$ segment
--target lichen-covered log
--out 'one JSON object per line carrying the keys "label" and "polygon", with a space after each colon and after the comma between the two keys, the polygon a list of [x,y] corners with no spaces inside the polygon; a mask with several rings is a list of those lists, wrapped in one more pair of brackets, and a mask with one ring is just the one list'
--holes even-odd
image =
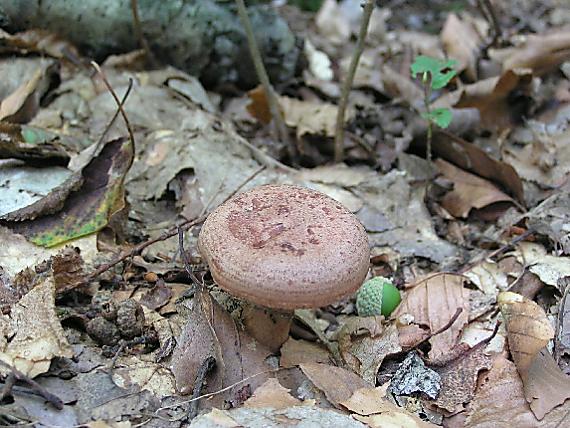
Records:
{"label": "lichen-covered log", "polygon": [[[199,77],[207,85],[234,83],[250,86],[256,83],[255,73],[249,56],[244,32],[237,16],[232,9],[233,2],[217,2],[213,0],[138,0],[138,7],[142,31],[156,57],[163,61]],[[133,27],[133,17],[130,0],[0,0],[0,25],[7,31],[20,31],[33,28],[40,28],[53,31],[63,36],[81,48],[84,53],[99,60],[111,54],[127,52],[138,47],[139,42]],[[293,76],[299,52],[295,38],[284,21],[272,8],[261,6],[249,7],[250,14],[269,74],[274,82],[283,81]]]}

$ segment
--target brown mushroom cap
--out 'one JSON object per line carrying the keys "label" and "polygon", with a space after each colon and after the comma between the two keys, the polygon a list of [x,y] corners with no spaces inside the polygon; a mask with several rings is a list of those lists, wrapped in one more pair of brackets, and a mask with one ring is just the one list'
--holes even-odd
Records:
{"label": "brown mushroom cap", "polygon": [[202,228],[199,238],[199,250],[208,263],[213,277],[217,284],[231,294],[266,307],[284,309],[318,307],[332,303],[356,291],[365,279],[369,264],[369,248],[367,235],[363,227],[355,216],[337,201],[319,192],[304,187],[289,185],[265,185],[240,194],[224,203],[209,215]]}

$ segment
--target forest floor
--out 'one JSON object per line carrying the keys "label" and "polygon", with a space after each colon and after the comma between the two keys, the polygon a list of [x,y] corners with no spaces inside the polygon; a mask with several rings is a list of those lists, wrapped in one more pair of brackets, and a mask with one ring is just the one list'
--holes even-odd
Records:
{"label": "forest floor", "polygon": [[[342,162],[333,163],[339,97],[357,41],[362,14],[361,2],[325,0],[317,13],[289,5],[275,6],[296,36],[302,53],[296,77],[274,84],[289,140],[279,139],[263,89],[223,85],[204,88],[199,79],[168,65],[148,67],[142,50],[109,57],[98,70],[75,47],[42,31],[1,35],[0,100],[0,424],[17,426],[160,427],[300,426],[395,427],[570,427],[570,94],[570,7],[567,1],[445,2],[386,1],[374,10],[345,114]],[[355,214],[367,232],[371,253],[368,277],[388,277],[400,291],[403,300],[390,316],[358,316],[354,296],[321,308],[296,310],[291,323],[233,297],[217,287],[197,247],[199,230],[210,212],[236,194],[262,184],[302,185],[327,194]],[[425,56],[442,67],[413,76],[410,67]],[[426,121],[426,109],[451,113],[451,122]],[[432,87],[437,74],[452,70],[457,74],[441,87]],[[431,159],[426,155],[430,130]],[[250,335],[267,338],[263,345]]]}

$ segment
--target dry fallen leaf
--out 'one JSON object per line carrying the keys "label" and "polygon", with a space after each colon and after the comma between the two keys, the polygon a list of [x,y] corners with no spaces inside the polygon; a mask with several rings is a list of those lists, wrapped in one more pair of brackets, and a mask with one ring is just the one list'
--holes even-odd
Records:
{"label": "dry fallen leaf", "polygon": [[468,108],[472,107],[476,108],[480,111],[482,122],[482,126],[490,129],[501,128],[512,125],[513,119],[513,108],[512,104],[509,100],[509,95],[516,90],[522,92],[529,87],[532,81],[532,73],[526,69],[517,69],[513,70],[505,70],[501,76],[488,78],[462,87],[439,98],[433,105],[434,108],[443,107]]}
{"label": "dry fallen leaf", "polygon": [[386,356],[399,353],[401,349],[397,327],[393,324],[384,329],[381,324],[374,323],[371,327],[365,324],[377,317],[370,317],[362,318],[358,317],[350,328],[343,327],[339,334],[338,341],[341,354],[347,365],[350,369],[357,373],[370,385],[375,385],[377,372]]}
{"label": "dry fallen leaf", "polygon": [[423,421],[417,416],[407,412],[403,409],[392,403],[385,398],[385,393],[379,388],[363,388],[355,391],[351,397],[340,404],[350,411],[356,413],[353,417],[371,427],[386,428],[390,427],[413,428],[426,428],[435,426],[433,424]]}
{"label": "dry fallen leaf", "polygon": [[[279,103],[282,109],[285,122],[288,126],[296,129],[296,135],[299,138],[306,134],[313,135],[321,135],[329,137],[334,137],[335,133],[335,127],[338,108],[335,104],[323,102],[305,101],[283,96],[279,98]],[[350,120],[353,111],[347,110],[345,121]]]}
{"label": "dry fallen leaf", "polygon": [[570,397],[570,379],[562,373],[550,354],[545,348],[548,343],[554,336],[554,331],[543,309],[534,302],[520,295],[510,292],[499,293],[498,303],[506,323],[509,347],[514,361],[523,383],[526,400],[529,402],[531,409],[539,420],[543,419],[546,414]]}
{"label": "dry fallen leaf", "polygon": [[[39,282],[13,306],[9,317],[2,316],[15,334],[4,340],[4,346],[0,351],[0,359],[14,367],[31,378],[48,371],[51,361],[55,357],[64,357],[71,358],[73,353],[56,313],[55,302],[55,283],[52,274],[47,274],[42,277],[35,277]],[[0,369],[4,374],[6,369]]]}
{"label": "dry fallen leaf", "polygon": [[276,378],[270,378],[255,390],[252,396],[244,402],[244,407],[253,407],[260,408],[269,407],[275,409],[282,409],[294,406],[301,405],[301,401],[294,397],[289,393],[289,389],[283,387]]}
{"label": "dry fallen leaf", "polygon": [[[171,360],[171,369],[175,377],[177,390],[184,394],[190,393],[193,389],[197,374],[205,360],[210,357],[214,357],[216,361],[216,368],[208,378],[206,392],[212,392],[225,386],[239,382],[249,376],[256,375],[248,382],[252,390],[264,382],[269,375],[258,375],[267,371],[269,367],[265,364],[265,358],[270,354],[268,350],[257,343],[237,327],[234,321],[227,312],[205,291],[198,291],[194,298],[193,307],[188,320],[179,338]],[[217,396],[208,402],[210,407],[218,405],[215,399],[228,400],[232,402],[238,402],[237,394],[244,384],[239,384],[225,393]]]}
{"label": "dry fallen leaf", "polygon": [[[570,257],[557,257],[549,254],[543,246],[537,243],[523,242],[517,246],[517,250],[513,253],[519,262],[525,266],[528,266],[529,271],[538,276],[542,282],[554,287],[558,287],[558,280],[570,275]],[[562,292],[565,290],[559,290]]]}
{"label": "dry fallen leaf", "polygon": [[501,292],[498,297],[498,304],[505,321],[508,334],[508,342],[512,357],[523,380],[528,372],[532,361],[554,336],[554,331],[543,309],[534,302],[518,294],[510,292]]}
{"label": "dry fallen leaf", "polygon": [[565,425],[560,424],[570,408],[570,402],[555,409],[539,422],[530,409],[524,397],[523,386],[514,364],[499,353],[495,358],[491,370],[480,381],[476,393],[467,410],[467,417],[465,423],[465,428],[502,428],[523,427],[560,428]]}
{"label": "dry fallen leaf", "polygon": [[570,397],[570,378],[561,371],[556,362],[545,347],[532,362],[526,378],[522,378],[524,387],[525,397],[536,417],[541,420],[553,409],[562,404]]}
{"label": "dry fallen leaf", "polygon": [[350,398],[355,391],[360,388],[370,387],[361,377],[345,369],[330,365],[314,363],[302,363],[299,367],[314,385],[325,393],[326,398],[335,406],[340,408],[340,402]]}
{"label": "dry fallen leaf", "polygon": [[473,399],[478,377],[480,371],[490,369],[492,364],[491,358],[485,354],[485,350],[484,346],[477,346],[441,368],[435,368],[441,377],[441,390],[434,404],[443,409],[450,414],[455,414],[464,410],[466,405]]}
{"label": "dry fallen leaf", "polygon": [[460,18],[454,13],[450,13],[447,18],[441,33],[441,38],[443,46],[451,59],[457,60],[456,70],[460,73],[466,69],[466,74],[470,81],[477,81],[477,62],[480,51],[481,39],[473,23]]}
{"label": "dry fallen leaf", "polygon": [[334,44],[341,45],[347,42],[351,34],[350,23],[346,16],[342,13],[336,0],[325,0],[318,13],[315,18],[315,22],[317,29],[321,36],[325,37],[330,43]]}
{"label": "dry fallen leaf", "polygon": [[524,68],[531,69],[535,75],[542,75],[551,71],[570,58],[570,31],[567,29],[556,29],[549,34],[539,35],[528,35],[525,42],[522,46],[511,48],[501,52],[490,53],[491,58],[502,59],[503,70],[510,70],[518,68]]}
{"label": "dry fallen leaf", "polygon": [[290,337],[282,346],[280,352],[281,353],[280,366],[288,368],[304,363],[330,363],[332,359],[330,353],[324,348],[316,343],[303,340],[296,340]]}
{"label": "dry fallen leaf", "polygon": [[451,274],[442,273],[433,275],[420,281],[418,285],[408,291],[405,295],[400,305],[396,310],[395,315],[398,319],[405,314],[410,314],[413,318],[413,323],[422,326],[428,326],[432,334],[446,326],[454,316],[459,308],[462,311],[453,324],[446,330],[434,336],[430,340],[432,348],[429,354],[430,359],[438,359],[447,355],[455,346],[461,332],[469,317],[469,290],[463,286],[464,279],[460,276]]}
{"label": "dry fallen leaf", "polygon": [[35,116],[40,106],[40,99],[48,89],[50,80],[54,73],[54,63],[46,63],[45,66],[38,68],[31,79],[25,82],[15,91],[0,103],[0,119],[14,123],[27,123]]}
{"label": "dry fallen leaf", "polygon": [[523,185],[517,169],[507,162],[496,159],[481,148],[456,136],[451,135],[447,133],[439,133],[435,135],[434,146],[434,152],[441,158],[464,170],[494,182],[498,184],[509,192],[521,204],[525,203],[524,198]]}
{"label": "dry fallen leaf", "polygon": [[451,214],[456,217],[467,218],[472,209],[480,209],[499,202],[513,202],[513,199],[498,189],[494,184],[489,181],[466,172],[443,160],[437,159],[436,164],[441,173],[448,179],[452,181],[454,186],[453,190],[446,193],[441,202],[442,206]]}

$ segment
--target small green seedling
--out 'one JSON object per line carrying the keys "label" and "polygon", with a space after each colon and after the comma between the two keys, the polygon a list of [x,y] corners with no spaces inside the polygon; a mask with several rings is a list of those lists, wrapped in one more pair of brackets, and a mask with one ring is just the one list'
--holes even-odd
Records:
{"label": "small green seedling", "polygon": [[388,317],[399,304],[401,300],[399,291],[388,279],[381,277],[375,277],[365,282],[358,291],[356,300],[356,304],[358,315],[363,317],[381,315]]}
{"label": "small green seedling", "polygon": [[456,60],[442,60],[421,55],[416,57],[415,61],[411,66],[411,73],[414,78],[420,73],[424,91],[424,100],[425,111],[420,114],[427,122],[428,127],[427,136],[427,160],[431,161],[431,143],[434,124],[442,128],[447,128],[451,122],[452,118],[452,113],[450,109],[446,108],[431,109],[430,104],[432,91],[446,87],[451,80],[457,75],[457,71],[453,68],[456,64]]}

